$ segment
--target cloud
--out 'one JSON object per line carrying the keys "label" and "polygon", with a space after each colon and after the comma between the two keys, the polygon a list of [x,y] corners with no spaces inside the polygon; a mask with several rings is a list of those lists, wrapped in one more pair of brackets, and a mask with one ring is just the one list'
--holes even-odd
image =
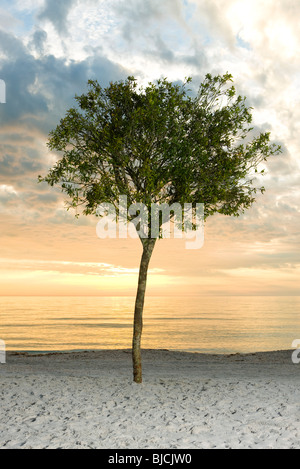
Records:
{"label": "cloud", "polygon": [[35,50],[39,55],[43,55],[45,51],[45,45],[47,41],[47,32],[41,29],[39,29],[34,32],[31,42],[29,44],[29,48]]}
{"label": "cloud", "polygon": [[7,57],[0,62],[0,72],[6,84],[6,104],[2,109],[2,124],[7,123],[27,114],[35,116],[40,113],[48,110],[46,98],[40,93],[36,93],[32,88],[35,83],[39,68],[39,64],[35,60],[33,56],[29,54],[27,50],[21,41],[10,34],[0,31],[0,49]]}
{"label": "cloud", "polygon": [[[155,0],[147,3],[141,0],[123,0],[111,5],[112,10],[118,18],[117,26],[114,31],[114,37],[110,40],[118,47],[124,58],[135,69],[137,74],[144,78],[145,74],[148,78],[155,79],[161,77],[163,67],[168,67],[168,78],[177,80],[185,78],[193,70],[201,73],[207,64],[204,43],[199,37],[195,37],[187,17],[191,15],[191,8],[189,4],[180,0],[169,0],[162,2]],[[135,66],[139,63],[140,67]]]}
{"label": "cloud", "polygon": [[[47,132],[69,107],[74,105],[74,94],[79,94],[85,90],[89,78],[97,78],[99,82],[107,84],[111,81],[119,80],[127,75],[126,70],[100,55],[95,55],[78,62],[73,60],[68,61],[64,58],[57,58],[51,54],[36,59],[24,46],[20,40],[0,31],[0,47],[7,54],[7,58],[0,62],[0,73],[6,83],[6,92],[7,104],[3,109],[2,122],[6,123],[27,117],[27,121]],[[46,36],[42,35],[44,42]]]}
{"label": "cloud", "polygon": [[52,23],[59,34],[66,34],[67,30],[67,26],[66,21],[70,10],[76,6],[78,0],[66,0],[62,1],[58,0],[46,0],[45,5],[42,11],[38,14],[38,19],[43,20],[48,20]]}
{"label": "cloud", "polygon": [[150,2],[146,2],[142,0],[123,0],[117,3],[113,7],[116,14],[122,21],[122,33],[125,40],[132,41],[134,42],[139,34],[144,34],[148,27],[157,28],[159,24],[164,24],[172,19],[185,28],[186,24],[182,16],[183,6],[181,0],[165,0],[163,3],[159,0],[153,0]]}
{"label": "cloud", "polygon": [[[117,265],[100,262],[85,262],[67,261],[45,260],[24,259],[16,260],[0,258],[1,268],[9,270],[14,269],[19,270],[42,271],[65,273],[75,273],[89,275],[96,275],[109,277],[124,276],[132,275],[137,276],[139,269],[137,268],[130,268]],[[162,269],[154,268],[149,270],[149,274],[159,274],[165,271]],[[1,192],[1,185],[0,190]]]}

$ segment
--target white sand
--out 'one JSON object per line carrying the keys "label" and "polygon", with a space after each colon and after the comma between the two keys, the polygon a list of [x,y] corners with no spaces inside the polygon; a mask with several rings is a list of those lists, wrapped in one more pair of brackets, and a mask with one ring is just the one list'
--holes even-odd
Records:
{"label": "white sand", "polygon": [[34,356],[7,354],[7,365],[0,365],[0,448],[103,448],[116,449],[239,448],[300,448],[300,365],[292,364],[291,351],[269,352],[247,355],[224,356],[150,350],[143,350],[144,383],[139,385],[132,382],[131,353],[120,350]]}

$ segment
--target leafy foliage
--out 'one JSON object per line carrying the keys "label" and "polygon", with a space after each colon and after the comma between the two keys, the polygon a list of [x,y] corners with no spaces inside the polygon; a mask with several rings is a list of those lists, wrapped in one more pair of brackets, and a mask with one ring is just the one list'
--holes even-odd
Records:
{"label": "leafy foliage", "polygon": [[163,79],[154,84],[150,82],[146,88],[138,88],[135,77],[129,77],[124,81],[112,83],[106,88],[102,88],[97,81],[90,80],[88,93],[75,97],[78,106],[70,109],[55,130],[51,132],[48,144],[49,148],[62,153],[62,157],[44,178],[40,177],[40,181],[45,181],[51,185],[59,184],[69,197],[69,207],[82,207],[85,215],[95,213],[99,203],[110,202],[118,211],[118,197],[126,194],[129,204],[143,202],[150,210],[151,203],[194,203],[205,203],[205,218],[216,213],[237,216],[254,203],[256,191],[264,192],[264,187],[257,188],[254,183],[254,176],[265,171],[258,166],[267,158],[280,152],[280,147],[270,143],[270,133],[262,133],[251,138],[251,109],[246,106],[246,98],[236,95],[231,74],[213,77],[208,73],[195,98],[191,96],[187,88],[190,78],[181,86]]}

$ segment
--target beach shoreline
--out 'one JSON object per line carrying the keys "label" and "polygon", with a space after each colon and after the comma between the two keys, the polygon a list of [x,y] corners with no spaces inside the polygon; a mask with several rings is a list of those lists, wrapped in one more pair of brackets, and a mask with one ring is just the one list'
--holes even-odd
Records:
{"label": "beach shoreline", "polygon": [[0,364],[0,396],[1,402],[0,417],[2,424],[0,432],[0,449],[37,448],[158,449],[247,448],[300,448],[300,366],[292,362],[292,350],[282,350],[270,352],[215,354],[146,349],[142,351],[143,369],[143,382],[140,386],[132,382],[131,349],[72,352],[32,353],[20,352],[7,352],[6,364]]}

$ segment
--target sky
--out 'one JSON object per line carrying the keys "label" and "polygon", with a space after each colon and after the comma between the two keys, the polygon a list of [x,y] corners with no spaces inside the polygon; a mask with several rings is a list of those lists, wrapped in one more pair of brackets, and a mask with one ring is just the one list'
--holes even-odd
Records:
{"label": "sky", "polygon": [[247,97],[247,104],[253,108],[253,124],[258,131],[271,131],[271,141],[282,146],[283,152],[268,161],[263,181],[266,191],[246,213],[237,218],[215,215],[206,221],[204,246],[198,250],[187,250],[183,240],[167,239],[158,241],[151,260],[147,294],[156,296],[235,295],[299,295],[300,251],[299,247],[300,215],[299,137],[300,133],[300,2],[295,0],[163,0],[25,0],[2,0],[0,7],[0,78],[6,84],[6,102],[0,105],[0,295],[135,295],[142,244],[136,239],[99,239],[96,234],[97,219],[90,217],[75,218],[74,213],[65,210],[64,196],[59,190],[37,182],[38,174],[45,175],[57,158],[46,147],[48,135],[68,109],[75,104],[74,96],[86,92],[88,79],[97,79],[102,87],[133,74],[142,85],[163,77],[180,83],[189,75],[196,90],[207,74],[232,73],[237,93]]}

